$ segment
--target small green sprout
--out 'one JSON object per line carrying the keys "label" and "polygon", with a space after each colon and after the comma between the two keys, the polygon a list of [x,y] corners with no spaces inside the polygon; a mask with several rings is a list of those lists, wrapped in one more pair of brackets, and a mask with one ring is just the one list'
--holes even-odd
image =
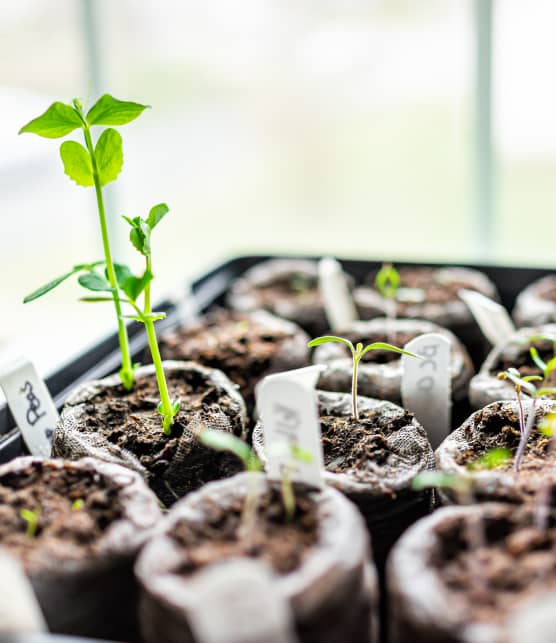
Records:
{"label": "small green sprout", "polygon": [[77,512],[82,510],[85,505],[85,501],[81,498],[77,498],[79,499],[74,500],[71,507],[73,511]]}
{"label": "small green sprout", "polygon": [[292,480],[292,474],[295,468],[295,462],[304,462],[309,463],[313,461],[313,457],[311,453],[292,443],[289,446],[289,453],[293,461],[282,467],[281,476],[281,493],[285,514],[286,522],[292,522],[295,514],[296,504],[295,495]]}
{"label": "small green sprout", "polygon": [[357,400],[357,378],[359,362],[366,353],[373,350],[385,350],[407,355],[417,358],[421,358],[421,356],[397,347],[391,344],[380,342],[376,342],[363,347],[363,343],[358,343],[355,347],[350,340],[341,337],[331,336],[323,336],[313,339],[308,343],[308,347],[312,348],[325,343],[335,342],[344,344],[350,349],[353,360],[352,389],[352,415],[355,420],[359,419]]}
{"label": "small green sprout", "polygon": [[[225,451],[231,453],[240,459],[247,472],[257,472],[262,470],[262,463],[254,451],[242,440],[231,434],[223,431],[203,428],[197,434],[197,439],[207,447],[217,451]],[[252,543],[255,530],[260,491],[257,479],[248,475],[246,496],[242,511],[238,533],[240,538],[246,540],[248,544]]]}
{"label": "small green sprout", "polygon": [[[75,98],[71,105],[60,102],[53,103],[45,112],[22,127],[19,133],[31,133],[51,139],[64,137],[76,130],[82,130],[85,146],[75,141],[64,141],[60,147],[60,154],[65,173],[79,186],[86,187],[94,186],[104,253],[104,261],[77,265],[63,275],[52,280],[26,297],[24,303],[30,302],[42,296],[75,274],[79,274],[78,280],[81,286],[95,292],[108,292],[114,304],[122,362],[119,375],[126,390],[133,389],[135,364],[132,364],[127,331],[122,314],[116,274],[118,270],[112,258],[102,187],[117,179],[123,165],[123,154],[122,137],[116,129],[109,127],[103,130],[94,146],[91,131],[92,126],[122,126],[134,120],[149,106],[133,102],[119,100],[105,93],[85,114],[81,101]],[[100,265],[105,265],[106,277],[93,269]]]}
{"label": "small green sprout", "polygon": [[375,278],[375,287],[385,299],[394,300],[401,285],[401,281],[399,273],[392,263],[384,263],[378,272]]}
{"label": "small green sprout", "polygon": [[467,465],[467,469],[470,471],[488,470],[500,468],[508,463],[511,459],[511,452],[509,449],[501,447],[495,447]]}
{"label": "small green sprout", "polygon": [[34,511],[29,509],[24,508],[20,512],[20,516],[26,524],[26,534],[27,538],[32,539],[36,536],[40,514],[39,510]]}
{"label": "small green sprout", "polygon": [[[518,472],[530,436],[534,425],[536,406],[539,399],[547,395],[556,395],[556,388],[546,386],[547,380],[556,365],[556,361],[553,365],[544,365],[547,367],[543,371],[543,377],[535,375],[522,377],[517,369],[511,368],[498,374],[498,379],[509,379],[514,385],[518,405],[520,430],[521,436],[514,462],[514,471]],[[526,421],[525,418],[521,394],[523,392],[530,396],[532,400],[528,415]],[[532,383],[536,381],[541,381],[541,385],[539,389]],[[550,360],[549,364],[554,361]]]}

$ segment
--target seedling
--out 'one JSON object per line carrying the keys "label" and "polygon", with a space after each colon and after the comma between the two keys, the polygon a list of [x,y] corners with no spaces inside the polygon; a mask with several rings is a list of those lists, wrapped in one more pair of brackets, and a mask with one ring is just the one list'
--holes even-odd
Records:
{"label": "seedling", "polygon": [[[240,458],[246,472],[257,472],[262,470],[262,463],[254,451],[243,441],[230,433],[212,429],[202,428],[197,436],[198,440],[206,446],[217,451],[227,451]],[[246,540],[250,545],[253,539],[256,522],[260,491],[258,481],[252,476],[248,476],[246,496],[242,511],[238,533],[240,538]]]}
{"label": "seedling", "polygon": [[72,511],[73,511],[77,512],[82,510],[83,509],[85,505],[85,501],[83,499],[79,498],[75,500],[74,500],[72,504]]}
{"label": "seedling", "polygon": [[388,330],[388,335],[387,339],[391,342],[395,342],[395,334],[393,326],[397,313],[396,296],[400,287],[401,281],[399,273],[391,263],[384,263],[375,278],[375,287],[385,300],[386,310],[386,322]]}
{"label": "seedling", "polygon": [[[536,353],[535,358],[544,365],[542,377],[535,375],[522,377],[517,369],[511,367],[505,371],[498,374],[498,379],[508,379],[514,384],[518,406],[518,410],[520,431],[520,439],[514,462],[514,471],[518,472],[520,467],[524,452],[534,425],[536,408],[538,400],[544,396],[549,395],[556,395],[556,388],[546,386],[549,377],[556,366],[556,358],[551,359],[548,364],[545,364]],[[526,420],[525,418],[521,394],[522,392],[527,394],[531,398],[531,402],[528,414]],[[533,382],[540,381],[541,385],[538,389]]]}
{"label": "seedling", "polygon": [[276,444],[271,452],[272,455],[288,455],[290,458],[290,462],[282,466],[281,471],[281,492],[285,515],[286,522],[292,522],[295,514],[296,504],[294,489],[292,481],[292,474],[295,469],[295,462],[304,462],[309,463],[313,461],[313,454],[293,443],[288,445],[284,444]]}
{"label": "seedling", "polygon": [[26,534],[27,538],[32,539],[36,536],[40,514],[40,510],[34,511],[25,508],[20,511],[20,516],[26,524]]}
{"label": "seedling", "polygon": [[[79,129],[83,132],[85,146],[73,141],[66,141],[60,145],[60,153],[65,173],[80,187],[94,187],[95,191],[104,255],[104,261],[76,265],[71,270],[40,287],[24,299],[25,303],[35,300],[53,289],[70,277],[77,274],[80,285],[89,290],[110,292],[115,308],[122,361],[120,376],[126,390],[133,389],[135,365],[131,361],[128,336],[122,312],[117,277],[117,267],[113,261],[108,231],[102,188],[117,178],[123,166],[123,151],[121,135],[112,127],[103,130],[94,146],[90,128],[100,126],[121,126],[135,120],[148,106],[133,102],[118,100],[105,93],[85,114],[82,103],[76,98],[71,105],[60,102],[53,103],[45,112],[22,127],[19,133],[31,133],[47,138],[62,138]],[[106,278],[94,270],[104,263]]]}
{"label": "seedling", "polygon": [[358,343],[355,347],[351,341],[342,337],[332,336],[322,336],[312,340],[308,343],[308,347],[312,348],[325,343],[335,342],[344,344],[350,349],[353,360],[352,383],[352,416],[355,420],[359,419],[357,400],[357,378],[359,362],[366,353],[373,350],[385,350],[407,355],[420,359],[420,356],[390,344],[381,342],[376,342],[363,347],[363,343]]}

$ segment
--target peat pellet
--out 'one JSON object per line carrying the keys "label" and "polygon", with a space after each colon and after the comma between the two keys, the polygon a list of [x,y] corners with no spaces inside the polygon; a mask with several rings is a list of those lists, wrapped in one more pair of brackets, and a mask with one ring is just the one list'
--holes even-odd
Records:
{"label": "peat pellet", "polygon": [[[556,478],[553,470],[556,458],[556,454],[549,452],[549,438],[537,430],[540,420],[554,409],[554,401],[542,399],[537,401],[535,412],[535,422],[523,456],[519,471],[514,472],[514,460],[521,435],[519,423],[519,408],[516,400],[495,402],[475,412],[457,429],[444,440],[435,452],[436,466],[442,472],[472,477],[472,493],[476,501],[494,501],[518,503],[530,500],[537,492],[541,483],[548,478]],[[486,453],[496,448],[507,448],[513,457],[504,464],[494,469],[486,469],[470,470],[470,466]],[[458,496],[451,489],[441,489],[437,495],[445,502],[459,502]],[[523,402],[524,414],[527,419],[532,403],[527,397]]]}
{"label": "peat pellet", "polygon": [[[232,309],[240,311],[266,310],[278,316],[289,320],[297,324],[313,337],[324,334],[329,326],[326,316],[323,302],[318,286],[318,265],[316,261],[301,259],[273,259],[260,263],[249,269],[231,285],[227,300],[228,304]],[[352,278],[346,277],[351,286]]]}
{"label": "peat pellet", "polygon": [[[363,397],[358,398],[359,421],[351,417],[351,398],[349,394],[318,391],[318,399],[325,467],[324,478],[326,483],[342,492],[357,505],[364,517],[372,537],[375,560],[379,570],[383,568],[386,555],[395,540],[410,523],[431,510],[431,491],[412,491],[412,481],[419,472],[433,468],[434,457],[426,432],[411,413],[390,402]],[[263,428],[260,421],[254,429],[253,445],[260,458],[266,463]]]}
{"label": "peat pellet", "polygon": [[[531,358],[529,351],[531,347],[537,348],[541,359],[547,362],[555,355],[554,342],[556,338],[556,323],[518,329],[508,342],[492,349],[478,373],[471,380],[469,386],[469,399],[472,409],[479,409],[495,401],[515,399],[515,389],[511,381],[498,379],[497,374],[510,368],[516,368],[522,377],[533,375],[543,376],[541,370],[536,366]],[[553,387],[556,382],[550,381],[548,385]]]}
{"label": "peat pellet", "polygon": [[[553,552],[556,545],[556,530],[552,519],[547,530],[540,530],[535,526],[534,509],[524,505],[518,507],[501,503],[486,503],[472,506],[445,507],[418,522],[403,535],[394,548],[388,562],[391,643],[477,643],[509,641],[514,627],[514,617],[519,610],[554,587],[556,580],[556,568]],[[469,543],[477,537],[484,543],[479,549]]]}
{"label": "peat pellet", "polygon": [[[458,297],[459,289],[468,289],[477,291],[495,300],[500,299],[496,287],[484,273],[474,269],[455,267],[402,267],[399,271],[401,283],[395,302],[396,306],[396,316],[402,318],[422,319],[433,322],[452,331],[468,349],[475,364],[479,366],[486,354],[487,344],[467,305]],[[354,289],[354,299],[362,319],[370,319],[384,316],[390,303],[374,288],[374,274],[369,277],[368,283]]]}
{"label": "peat pellet", "polygon": [[[53,632],[112,639],[129,640],[137,635],[137,587],[133,572],[134,559],[161,517],[158,501],[137,473],[120,466],[88,458],[75,462],[22,457],[0,467],[0,546],[19,561],[30,581],[49,629]],[[37,525],[30,528],[22,516],[22,509],[31,512]]]}
{"label": "peat pellet", "polygon": [[[334,489],[325,488],[322,492],[296,489],[296,514],[291,522],[285,522],[279,490],[260,473],[238,475],[229,479],[211,483],[176,504],[165,518],[161,532],[150,541],[137,562],[136,573],[142,588],[141,614],[142,632],[145,641],[159,643],[194,640],[188,615],[195,602],[195,574],[231,559],[251,558],[269,566],[274,576],[274,587],[289,608],[299,642],[339,643],[350,639],[370,643],[375,642],[377,589],[376,576],[369,562],[370,546],[362,518],[353,505]],[[239,537],[237,531],[248,485],[256,481],[261,494],[255,530],[249,539]],[[248,591],[238,585],[237,592]]]}
{"label": "peat pellet", "polygon": [[161,339],[160,346],[163,359],[191,360],[212,368],[220,369],[237,385],[247,405],[248,411],[252,414],[255,404],[255,385],[268,374],[304,367],[309,363],[308,335],[296,324],[261,310],[252,312],[228,311],[218,308],[196,322],[165,334]]}
{"label": "peat pellet", "polygon": [[517,296],[515,305],[512,314],[515,322],[519,327],[524,326],[533,326],[556,322],[556,275],[549,275],[535,281],[528,286]]}
{"label": "peat pellet", "polygon": [[153,365],[137,368],[135,385],[132,391],[125,391],[118,375],[83,384],[70,396],[62,412],[53,440],[53,455],[74,460],[87,456],[121,464],[141,474],[167,507],[184,495],[211,480],[233,475],[240,469],[237,459],[230,454],[216,453],[199,443],[194,434],[202,427],[224,430],[244,439],[247,434],[247,414],[244,402],[235,385],[220,371],[191,362],[165,361],[164,366],[171,399],[180,398],[181,406],[168,437],[163,433],[161,416],[157,410],[159,397]]}

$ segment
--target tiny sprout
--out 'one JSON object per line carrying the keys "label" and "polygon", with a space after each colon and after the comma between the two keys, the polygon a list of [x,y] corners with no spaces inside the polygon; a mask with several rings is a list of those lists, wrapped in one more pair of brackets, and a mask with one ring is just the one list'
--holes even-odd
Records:
{"label": "tiny sprout", "polygon": [[30,510],[25,508],[20,511],[20,516],[26,524],[26,534],[27,538],[32,539],[36,536],[37,531],[40,512],[39,510],[35,511]]}
{"label": "tiny sprout", "polygon": [[72,511],[73,511],[77,512],[82,510],[83,509],[85,505],[85,501],[83,499],[79,498],[75,500],[74,500],[72,504]]}
{"label": "tiny sprout", "polygon": [[289,453],[293,462],[282,467],[281,490],[282,500],[285,513],[286,522],[292,522],[295,514],[296,503],[294,490],[292,482],[292,474],[295,467],[294,462],[304,462],[309,463],[313,461],[313,457],[311,453],[292,443],[289,446]]}
{"label": "tiny sprout", "polygon": [[352,389],[352,415],[355,420],[359,419],[358,413],[357,396],[357,377],[359,362],[366,353],[373,350],[385,350],[407,355],[417,358],[421,358],[421,356],[397,347],[391,344],[380,342],[376,342],[363,347],[363,343],[357,343],[356,347],[347,339],[335,336],[322,336],[312,340],[308,343],[308,347],[312,348],[325,343],[335,342],[344,344],[350,349],[353,360]]}
{"label": "tiny sprout", "polygon": [[496,447],[488,451],[475,460],[471,462],[467,465],[467,469],[471,471],[490,470],[505,466],[511,459],[511,453],[509,449],[500,447]]}
{"label": "tiny sprout", "polygon": [[389,299],[394,299],[400,287],[401,281],[399,273],[395,267],[390,263],[384,263],[375,278],[375,287],[384,298]]}

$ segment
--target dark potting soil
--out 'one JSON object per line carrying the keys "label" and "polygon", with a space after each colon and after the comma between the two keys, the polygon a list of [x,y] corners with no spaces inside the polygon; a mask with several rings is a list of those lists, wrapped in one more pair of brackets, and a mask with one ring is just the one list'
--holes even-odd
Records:
{"label": "dark potting soil", "polygon": [[170,399],[181,398],[181,408],[174,420],[170,437],[165,435],[162,428],[162,419],[157,410],[159,395],[154,375],[137,381],[132,392],[127,391],[121,386],[102,391],[86,404],[84,419],[85,429],[94,432],[100,432],[109,441],[134,454],[148,472],[148,482],[155,492],[169,504],[168,498],[177,499],[178,494],[172,492],[171,481],[164,481],[163,477],[171,465],[180,464],[179,470],[174,477],[189,490],[193,490],[209,480],[226,477],[238,472],[240,468],[236,458],[224,453],[216,453],[201,445],[195,439],[179,441],[192,420],[206,422],[214,428],[230,428],[237,437],[242,433],[241,422],[231,398],[201,374],[193,370],[166,373]]}
{"label": "dark potting soil", "polygon": [[[391,334],[378,332],[374,333],[368,333],[364,336],[350,331],[344,333],[340,333],[341,336],[351,341],[355,345],[359,342],[365,346],[376,342],[389,343],[399,347],[403,347],[410,341],[422,333],[418,331],[414,332],[402,332],[398,331]],[[367,352],[362,358],[362,362],[369,362],[381,364],[390,363],[400,359],[400,355],[392,351],[378,349]],[[350,357],[349,349],[346,346],[346,357]]]}
{"label": "dark potting soil", "polygon": [[238,386],[249,407],[254,406],[254,393],[255,385],[271,366],[272,359],[277,353],[285,340],[291,338],[292,334],[274,329],[253,321],[250,317],[238,312],[218,310],[209,315],[201,324],[179,330],[164,337],[161,343],[161,349],[164,359],[191,360],[222,371]]}
{"label": "dark potting soil", "polygon": [[[555,356],[554,344],[551,340],[538,340],[531,342],[524,342],[516,353],[509,354],[504,351],[490,371],[493,376],[512,367],[517,369],[522,377],[534,375],[542,377],[543,373],[539,367],[535,365],[528,350],[532,347],[536,348],[542,360],[546,363]],[[544,383],[540,381],[532,382],[536,386],[556,386],[556,372],[552,371],[548,381]]]}
{"label": "dark potting soil", "polygon": [[[369,411],[360,411],[358,421],[349,416],[321,416],[321,428],[325,467],[327,471],[338,473],[348,473],[356,479],[363,482],[370,479],[376,481],[376,474],[372,469],[373,465],[384,465],[393,457],[399,459],[399,454],[394,452],[388,445],[388,436],[406,426],[410,425],[414,417],[411,413],[406,411],[393,417],[385,415],[382,411],[373,412]],[[396,463],[390,462],[391,466],[395,469]],[[385,492],[394,493],[384,488]]]}
{"label": "dark potting soil", "polygon": [[[69,468],[59,469],[45,467],[39,462],[34,462],[22,473],[8,473],[0,478],[0,545],[20,560],[27,572],[41,568],[41,560],[82,560],[95,555],[99,539],[110,524],[122,517],[122,510],[118,497],[118,488],[108,479],[92,471],[77,471]],[[34,537],[25,535],[27,524],[19,514],[24,509],[38,513],[38,526]],[[83,501],[82,507],[72,506],[75,501]]]}
{"label": "dark potting soil", "polygon": [[[399,271],[401,287],[418,289],[423,291],[423,302],[440,304],[444,304],[453,301],[459,300],[458,291],[463,288],[471,288],[477,291],[477,284],[464,280],[455,280],[450,277],[443,278],[444,273],[442,269],[425,268],[400,268]],[[401,317],[408,306],[415,305],[415,302],[409,303],[397,301],[397,315]],[[369,282],[373,288],[376,274],[376,273],[369,278]]]}
{"label": "dark potting soil", "polygon": [[214,562],[234,557],[250,557],[265,560],[278,574],[286,574],[293,571],[299,567],[312,546],[317,542],[319,531],[317,505],[313,499],[301,493],[296,493],[296,510],[292,522],[286,522],[281,496],[277,490],[273,489],[261,496],[259,500],[257,522],[253,536],[248,543],[245,538],[239,538],[238,533],[244,498],[237,498],[231,506],[225,509],[215,501],[203,506],[203,522],[178,521],[170,535],[183,547],[183,562],[178,573],[185,575],[189,575]]}
{"label": "dark potting soil", "polygon": [[[469,440],[469,448],[458,453],[455,461],[462,466],[471,464],[488,451],[495,448],[508,448],[514,457],[520,440],[519,416],[506,405],[501,403],[489,405],[476,415],[475,429],[479,434],[475,433],[470,425],[466,427],[464,437]],[[556,453],[549,450],[550,438],[533,428],[523,456],[519,471],[516,475],[516,485],[524,491],[533,490],[538,487],[538,481],[556,471]],[[508,472],[513,470],[513,456],[509,461],[499,466],[496,470],[502,472]]]}
{"label": "dark potting soil", "polygon": [[[534,523],[534,513],[525,505],[507,511],[501,516],[487,516],[478,527],[484,531],[485,546],[478,549],[470,549],[466,536],[467,531],[461,520],[441,524],[435,530],[442,547],[435,549],[430,562],[437,570],[440,577],[447,588],[459,601],[463,601],[469,613],[469,620],[476,622],[499,623],[505,621],[515,608],[536,594],[556,585],[556,528],[553,520],[547,530],[539,530]],[[484,591],[480,585],[481,581],[485,586]]]}

